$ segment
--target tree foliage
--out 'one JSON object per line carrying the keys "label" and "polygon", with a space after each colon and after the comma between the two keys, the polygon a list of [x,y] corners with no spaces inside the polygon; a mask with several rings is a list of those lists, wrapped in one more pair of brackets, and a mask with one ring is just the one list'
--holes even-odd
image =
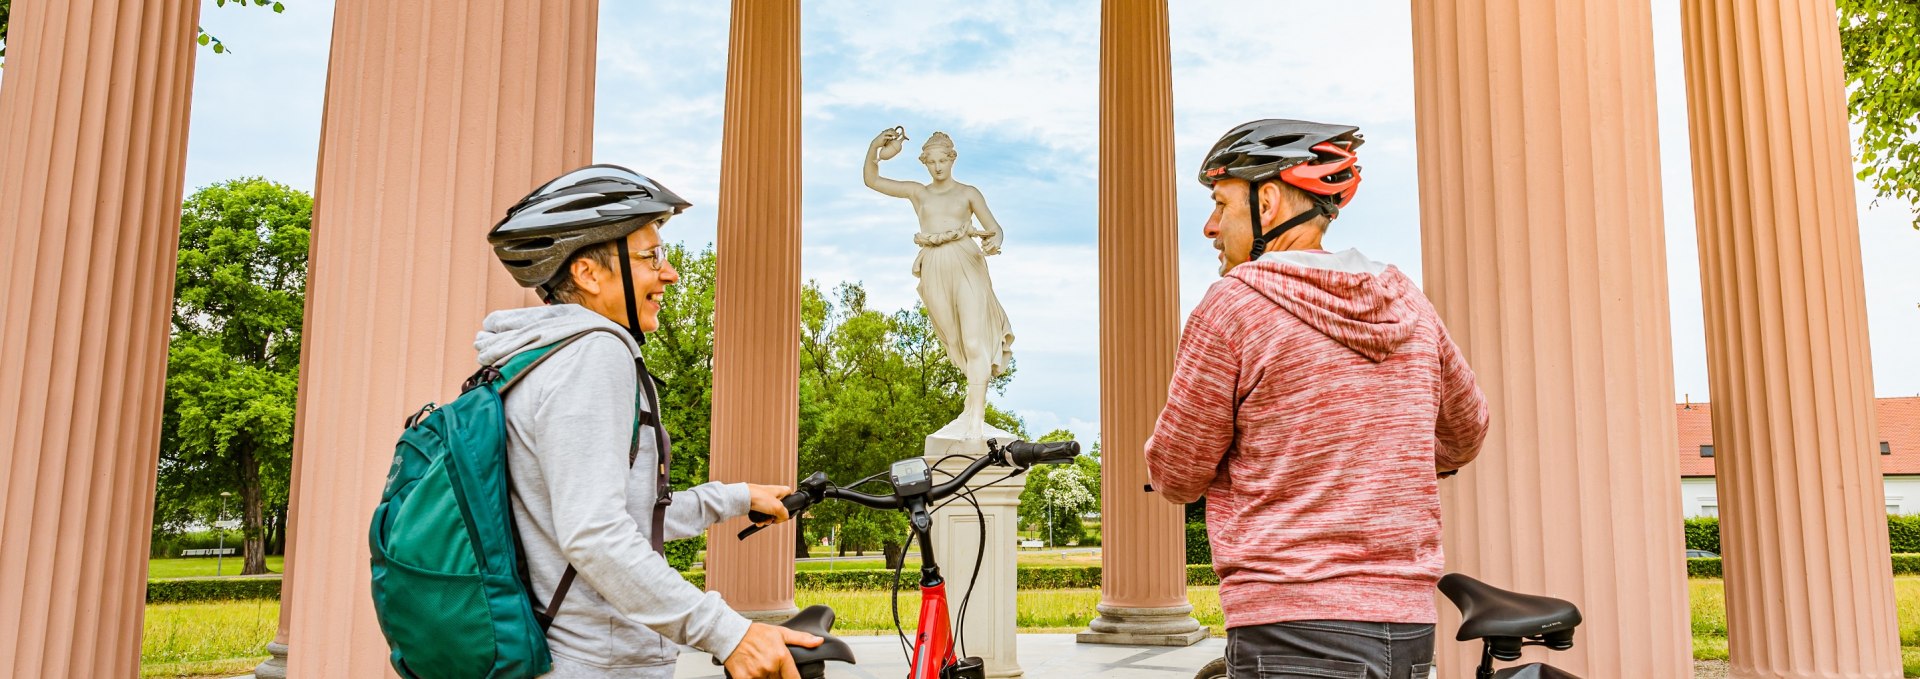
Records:
{"label": "tree foliage", "polygon": [[[1878,195],[1920,204],[1920,111],[1920,0],[1838,0],[1842,58],[1849,88],[1848,105],[1852,120],[1860,126],[1858,180],[1869,181]],[[1913,227],[1920,230],[1920,212],[1915,213]]]}
{"label": "tree foliage", "polygon": [[[1083,513],[1099,511],[1101,494],[1101,467],[1098,455],[1088,452],[1075,458],[1071,464],[1040,466],[1028,471],[1018,510],[1021,525],[1035,527],[1043,535],[1051,535],[1056,545],[1079,540],[1084,534]],[[1061,429],[1050,432],[1038,440],[1044,442],[1073,440],[1072,432]]]}
{"label": "tree foliage", "polygon": [[245,574],[265,573],[265,528],[271,513],[275,527],[284,525],[298,374],[312,200],[306,194],[263,179],[243,178],[207,187],[190,196],[183,205],[156,500],[155,531],[163,534],[215,519],[222,490],[236,495],[227,509],[240,515],[245,536]]}
{"label": "tree foliage", "polygon": [[[4,66],[11,0],[0,0],[0,66]],[[207,33],[203,27],[197,27],[196,42],[202,46],[209,46],[217,54],[224,54],[232,51],[217,38]],[[274,0],[251,0],[251,6],[268,7],[275,13],[282,13],[285,9],[284,3]],[[237,8],[250,6],[248,0],[215,0],[216,7],[225,7],[230,3]]]}

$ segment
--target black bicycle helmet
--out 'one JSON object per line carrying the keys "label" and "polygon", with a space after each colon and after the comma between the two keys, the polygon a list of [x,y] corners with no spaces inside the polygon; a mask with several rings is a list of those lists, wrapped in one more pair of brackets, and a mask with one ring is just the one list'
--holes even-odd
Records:
{"label": "black bicycle helmet", "polygon": [[[1333,219],[1352,198],[1361,180],[1355,150],[1365,142],[1357,127],[1281,119],[1263,119],[1239,125],[1220,138],[1205,157],[1198,180],[1209,189],[1221,178],[1237,178],[1250,182],[1248,199],[1255,232],[1250,258],[1259,258],[1268,242],[1293,227],[1323,215]],[[1314,207],[1282,223],[1267,233],[1260,233],[1260,213],[1257,192],[1262,182],[1276,179],[1307,192],[1313,199]]]}
{"label": "black bicycle helmet", "polygon": [[621,166],[600,163],[569,172],[540,186],[516,203],[487,235],[497,256],[521,286],[539,289],[542,298],[551,301],[549,285],[572,255],[586,247],[623,238],[659,217],[679,213],[692,205],[657,182]]}

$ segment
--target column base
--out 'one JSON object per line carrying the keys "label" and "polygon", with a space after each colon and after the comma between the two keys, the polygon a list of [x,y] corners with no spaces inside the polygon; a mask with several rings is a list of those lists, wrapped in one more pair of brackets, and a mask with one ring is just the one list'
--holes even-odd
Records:
{"label": "column base", "polygon": [[288,645],[277,642],[271,642],[265,648],[272,655],[255,668],[252,676],[258,679],[286,679],[287,673]]}
{"label": "column base", "polygon": [[1089,631],[1079,633],[1076,639],[1077,643],[1114,645],[1189,646],[1210,637],[1210,631],[1201,625],[1191,615],[1193,608],[1189,605],[1160,608],[1138,608],[1116,607],[1103,604],[1096,606],[1100,616],[1091,622]]}
{"label": "column base", "polygon": [[791,618],[800,612],[797,607],[787,607],[789,608],[763,611],[737,611],[744,617],[752,622],[776,625]]}

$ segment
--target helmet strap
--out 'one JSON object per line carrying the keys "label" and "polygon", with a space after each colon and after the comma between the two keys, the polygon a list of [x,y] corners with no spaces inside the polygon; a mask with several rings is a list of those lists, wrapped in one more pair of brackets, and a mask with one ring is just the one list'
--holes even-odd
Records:
{"label": "helmet strap", "polygon": [[620,251],[619,256],[620,271],[623,278],[624,295],[627,318],[626,328],[636,343],[643,345],[646,341],[645,336],[640,329],[637,312],[637,301],[633,283],[633,274],[630,262],[631,256],[625,236],[618,239]]}
{"label": "helmet strap", "polygon": [[1254,235],[1248,261],[1258,260],[1266,250],[1268,243],[1295,227],[1324,215],[1330,219],[1338,216],[1339,206],[1331,197],[1312,195],[1314,206],[1275,226],[1271,231],[1262,233],[1260,226],[1260,213],[1258,195],[1259,183],[1250,185],[1249,198],[1249,212],[1252,219],[1251,225]]}

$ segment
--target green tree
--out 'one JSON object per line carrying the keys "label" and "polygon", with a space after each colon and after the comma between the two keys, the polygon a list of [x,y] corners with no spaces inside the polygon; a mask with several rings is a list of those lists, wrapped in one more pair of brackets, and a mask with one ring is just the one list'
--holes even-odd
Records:
{"label": "green tree", "polygon": [[235,490],[245,541],[243,574],[266,573],[264,527],[269,510],[276,514],[275,526],[284,525],[298,370],[312,200],[304,193],[258,178],[243,178],[203,188],[183,204],[156,502],[156,531],[173,530],[211,518],[221,490]]}
{"label": "green tree", "polygon": [[650,334],[642,352],[650,371],[666,384],[660,393],[665,406],[662,419],[673,439],[672,484],[679,491],[709,481],[710,439],[712,404],[712,373],[715,253],[710,245],[697,253],[680,244],[667,245],[668,260],[680,276],[678,283],[670,287],[661,307],[659,330]]}
{"label": "green tree", "polygon": [[[1852,121],[1860,125],[1858,179],[1870,182],[1879,196],[1920,203],[1920,114],[1920,3],[1913,0],[1838,0],[1842,58],[1849,88],[1848,105]],[[1916,212],[1913,227],[1920,230],[1920,212]]]}
{"label": "green tree", "polygon": [[[1050,527],[1053,540],[1058,543],[1081,539],[1084,533],[1082,514],[1099,510],[1101,494],[1101,469],[1096,447],[1077,456],[1071,464],[1040,466],[1028,471],[1018,510],[1021,526],[1035,526],[1041,535],[1048,535]],[[1037,439],[1042,442],[1075,440],[1072,431],[1057,429]]]}

